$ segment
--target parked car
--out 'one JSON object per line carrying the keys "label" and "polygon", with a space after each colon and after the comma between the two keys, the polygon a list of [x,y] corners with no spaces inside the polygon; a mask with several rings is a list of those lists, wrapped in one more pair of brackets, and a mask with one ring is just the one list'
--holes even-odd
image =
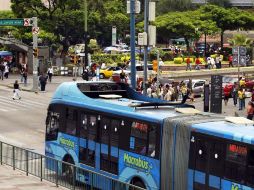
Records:
{"label": "parked car", "polygon": [[[206,80],[200,79],[193,79],[192,82],[192,90],[195,96],[201,96],[202,93],[203,95],[204,89],[204,85],[206,82]],[[187,85],[189,82],[189,80],[185,80],[184,83]]]}
{"label": "parked car", "polygon": [[120,71],[123,69],[120,67],[115,67],[111,66],[104,69],[101,69],[100,72],[100,79],[109,78],[113,75],[114,71]]}
{"label": "parked car", "polygon": [[[222,83],[223,90],[223,94],[225,95],[229,95],[229,97],[231,97],[233,88],[235,83],[238,83],[238,79],[233,77],[223,77],[223,85]],[[254,85],[254,80],[245,79],[245,87],[246,91],[251,91],[253,89]],[[247,92],[246,94],[248,94]]]}

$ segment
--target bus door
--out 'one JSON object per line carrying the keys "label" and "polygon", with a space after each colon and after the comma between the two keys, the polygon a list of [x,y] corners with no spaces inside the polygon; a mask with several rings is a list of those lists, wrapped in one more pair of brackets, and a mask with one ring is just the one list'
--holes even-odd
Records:
{"label": "bus door", "polygon": [[97,129],[97,122],[98,124],[97,116],[92,114],[89,114],[82,112],[80,116],[80,131],[79,136],[80,134],[79,147],[79,159],[80,163],[85,164],[90,166],[95,167],[95,161],[96,155],[95,157],[96,151]]}
{"label": "bus door", "polygon": [[102,117],[100,121],[100,136],[101,140],[100,159],[100,169],[107,172],[118,175],[118,170],[119,150],[119,134],[120,124],[121,124],[120,120],[112,119],[111,119],[107,117]]}
{"label": "bus door", "polygon": [[190,149],[190,155],[189,168],[193,170],[193,178],[191,179],[192,183],[190,181],[189,185],[192,184],[194,190],[216,190],[220,189],[221,185],[221,177],[224,168],[223,164],[223,160],[225,157],[225,146],[222,142],[210,139],[206,136],[200,136],[193,133],[191,136]]}

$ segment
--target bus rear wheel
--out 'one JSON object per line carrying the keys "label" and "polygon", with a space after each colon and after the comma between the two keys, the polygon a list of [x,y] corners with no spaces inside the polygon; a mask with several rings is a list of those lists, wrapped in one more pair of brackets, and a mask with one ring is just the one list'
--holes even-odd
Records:
{"label": "bus rear wheel", "polygon": [[[138,178],[135,178],[131,180],[131,184],[138,187],[145,189],[146,189],[146,187],[142,180]],[[130,187],[129,190],[138,190],[140,189],[136,189],[132,187]]]}
{"label": "bus rear wheel", "polygon": [[[71,164],[74,164],[73,160],[70,158],[66,159],[68,160],[65,160],[63,161],[68,162],[66,163],[63,163],[62,166],[62,174],[66,181],[72,185],[75,185],[74,178],[75,180],[75,175],[74,168]],[[68,163],[70,163],[68,164],[67,163]]]}

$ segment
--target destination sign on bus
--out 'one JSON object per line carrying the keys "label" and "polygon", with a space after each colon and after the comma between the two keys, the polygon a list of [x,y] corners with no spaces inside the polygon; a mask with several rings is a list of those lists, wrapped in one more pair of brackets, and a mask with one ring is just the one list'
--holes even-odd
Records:
{"label": "destination sign on bus", "polygon": [[247,148],[246,147],[233,144],[229,144],[228,150],[232,153],[240,154],[241,155],[247,155]]}

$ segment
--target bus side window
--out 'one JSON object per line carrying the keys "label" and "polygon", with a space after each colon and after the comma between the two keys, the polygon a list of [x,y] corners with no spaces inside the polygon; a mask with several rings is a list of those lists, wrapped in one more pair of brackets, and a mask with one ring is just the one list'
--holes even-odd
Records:
{"label": "bus side window", "polygon": [[130,148],[134,150],[134,152],[139,153],[137,154],[147,155],[147,149],[148,131],[148,125],[143,123],[137,122],[133,122],[132,124],[131,131],[130,144]]}
{"label": "bus side window", "polygon": [[223,175],[224,169],[225,151],[226,147],[224,143],[219,141],[213,140],[215,141],[210,142],[210,171],[209,173],[216,176],[222,177]]}
{"label": "bus side window", "polygon": [[150,126],[149,131],[149,141],[148,152],[148,156],[155,157],[156,153],[156,147],[155,149],[156,145],[156,135],[157,137],[156,132],[156,126],[152,126],[154,125]]}
{"label": "bus side window", "polygon": [[111,146],[113,146],[118,147],[119,145],[119,133],[120,121],[116,120],[112,120],[111,123],[111,134],[110,132],[111,136],[110,140],[111,142]]}
{"label": "bus side window", "polygon": [[108,118],[104,117],[102,117],[102,119],[100,123],[101,126],[100,127],[101,133],[100,131],[101,143],[105,144],[109,144],[109,138],[110,124],[110,120]]}
{"label": "bus side window", "polygon": [[57,136],[59,128],[59,113],[49,111],[47,116],[46,123],[46,140],[56,140],[57,138]]}
{"label": "bus side window", "polygon": [[248,158],[247,173],[247,185],[249,185],[254,186],[254,150],[252,147],[250,150],[249,148]]}
{"label": "bus side window", "polygon": [[88,116],[86,114],[83,113],[81,114],[80,123],[81,121],[80,126],[80,137],[83,138],[87,138],[88,132]]}
{"label": "bus side window", "polygon": [[98,139],[96,139],[97,135],[97,117],[94,115],[89,115],[89,124],[88,135],[89,133],[88,137],[89,139],[94,141]]}
{"label": "bus side window", "polygon": [[238,182],[243,183],[245,182],[246,167],[247,155],[247,148],[246,146],[232,143],[228,143],[230,144],[227,144],[227,149],[225,165],[225,178]]}
{"label": "bus side window", "polygon": [[73,110],[72,108],[67,108],[66,111],[66,126],[65,131],[67,134],[75,136],[77,131],[76,129],[77,119],[77,110]]}
{"label": "bus side window", "polygon": [[122,120],[120,126],[119,134],[120,138],[119,144],[119,148],[124,150],[129,151],[130,145],[130,137],[132,122],[130,122],[126,120]]}

